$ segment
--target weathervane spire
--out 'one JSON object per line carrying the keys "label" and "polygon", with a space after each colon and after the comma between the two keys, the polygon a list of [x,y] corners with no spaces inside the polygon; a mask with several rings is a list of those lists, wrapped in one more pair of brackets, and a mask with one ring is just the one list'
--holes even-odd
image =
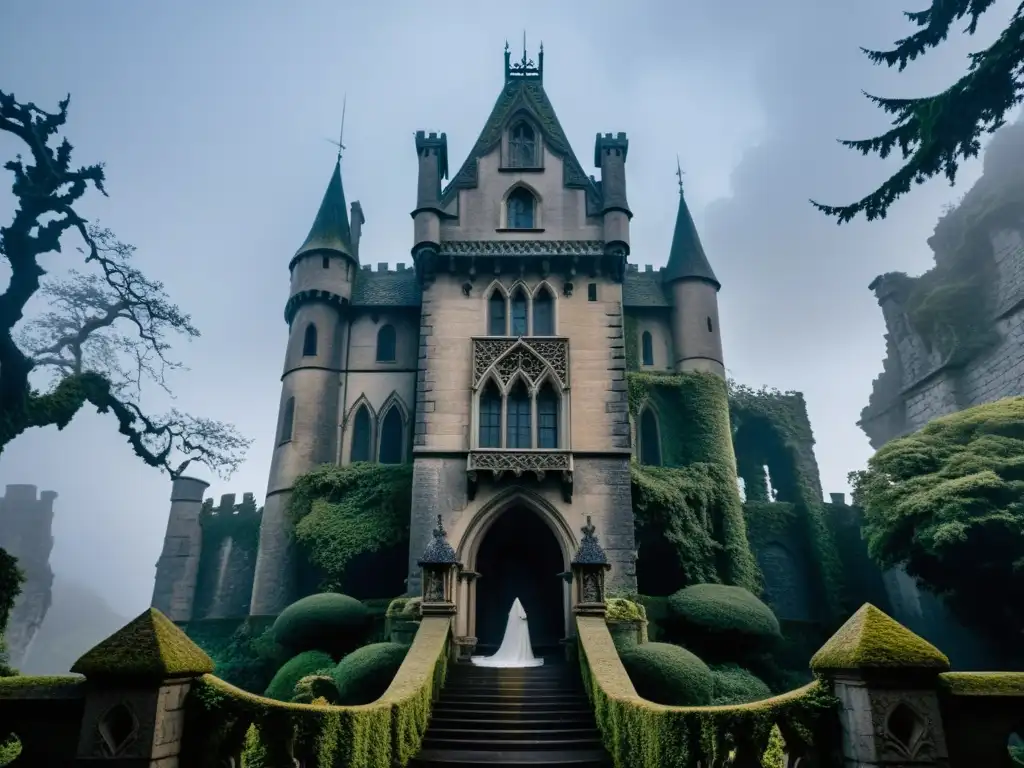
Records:
{"label": "weathervane spire", "polygon": [[340,163],[345,146],[343,143],[343,139],[345,119],[347,107],[347,94],[345,94],[343,98],[343,109],[339,134],[339,138],[336,142],[332,140],[327,140],[337,147],[337,161]]}
{"label": "weathervane spire", "polygon": [[683,177],[684,173],[681,169],[681,164],[678,153],[677,155],[677,169],[676,174],[678,181],[679,190],[680,194],[683,194]]}

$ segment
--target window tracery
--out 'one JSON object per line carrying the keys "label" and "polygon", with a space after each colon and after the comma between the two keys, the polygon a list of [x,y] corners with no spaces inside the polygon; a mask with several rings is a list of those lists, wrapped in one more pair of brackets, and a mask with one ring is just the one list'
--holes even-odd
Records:
{"label": "window tracery", "polygon": [[508,163],[509,167],[522,168],[532,168],[537,166],[537,146],[536,135],[531,125],[523,120],[513,126],[509,133],[509,148]]}
{"label": "window tracery", "polygon": [[547,282],[541,282],[532,293],[525,283],[520,282],[512,286],[507,295],[499,283],[494,283],[486,294],[487,334],[491,336],[510,336],[515,337],[538,336],[555,336],[555,293]]}

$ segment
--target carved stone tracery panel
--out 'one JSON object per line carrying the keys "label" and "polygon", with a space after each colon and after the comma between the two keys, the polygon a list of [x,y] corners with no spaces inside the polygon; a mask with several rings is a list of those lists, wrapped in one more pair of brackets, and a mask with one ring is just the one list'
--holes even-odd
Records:
{"label": "carved stone tracery panel", "polygon": [[473,340],[473,388],[478,388],[484,376],[493,369],[503,389],[507,388],[517,374],[522,373],[527,379],[531,388],[535,388],[546,371],[551,370],[563,390],[569,386],[568,339],[556,339],[478,338]]}

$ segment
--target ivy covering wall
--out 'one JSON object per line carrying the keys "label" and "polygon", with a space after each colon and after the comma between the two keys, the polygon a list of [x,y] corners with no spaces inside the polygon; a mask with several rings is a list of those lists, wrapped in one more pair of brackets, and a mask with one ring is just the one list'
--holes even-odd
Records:
{"label": "ivy covering wall", "polygon": [[4,634],[15,601],[20,592],[25,577],[17,565],[17,559],[2,548],[0,548],[0,677],[14,673],[7,665],[6,649],[4,641]]}
{"label": "ivy covering wall", "polygon": [[748,542],[736,474],[729,419],[728,395],[725,381],[711,374],[627,372],[629,410],[634,423],[638,423],[643,408],[652,408],[657,416],[661,441],[662,467],[643,466],[634,462],[632,469],[632,489],[639,555],[637,570],[640,593],[651,595],[667,595],[688,584],[706,582],[733,584],[760,593],[759,574]]}
{"label": "ivy covering wall", "polygon": [[319,590],[343,592],[360,599],[392,597],[405,591],[412,492],[412,464],[386,465],[370,463],[358,463],[346,466],[324,465],[297,479],[288,508],[293,520],[296,540],[307,561],[319,573]]}

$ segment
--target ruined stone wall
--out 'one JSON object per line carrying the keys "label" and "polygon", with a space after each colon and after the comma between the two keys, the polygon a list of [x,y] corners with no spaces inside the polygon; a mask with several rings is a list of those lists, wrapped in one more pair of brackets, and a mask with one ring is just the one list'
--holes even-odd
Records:
{"label": "ruined stone wall", "polygon": [[51,604],[53,576],[49,561],[53,543],[52,529],[53,503],[57,496],[55,491],[43,491],[37,495],[37,487],[33,485],[7,485],[5,494],[0,500],[0,546],[16,558],[25,578],[21,592],[14,605],[5,635],[11,665],[17,667],[26,656]]}

